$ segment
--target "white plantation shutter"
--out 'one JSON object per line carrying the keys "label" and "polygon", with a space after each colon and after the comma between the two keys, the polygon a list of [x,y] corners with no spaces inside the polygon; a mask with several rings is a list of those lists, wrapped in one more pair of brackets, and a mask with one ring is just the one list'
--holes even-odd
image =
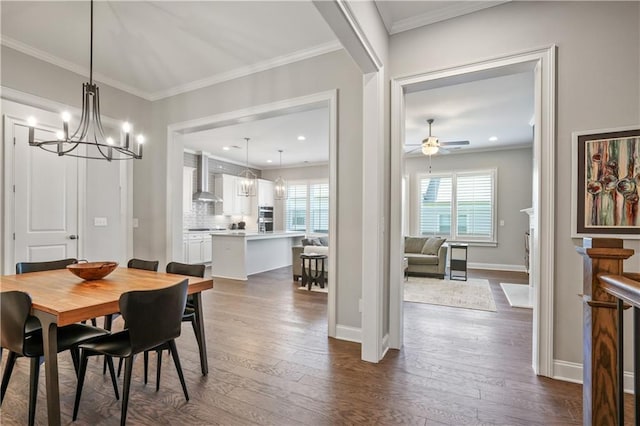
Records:
{"label": "white plantation shutter", "polygon": [[311,184],[309,188],[309,198],[310,232],[315,233],[328,233],[329,225],[329,187],[328,183],[323,183],[319,184]]}
{"label": "white plantation shutter", "polygon": [[423,235],[441,235],[448,236],[451,232],[452,181],[452,176],[443,176],[431,175],[420,180],[420,233]]}
{"label": "white plantation shutter", "polygon": [[306,231],[307,196],[307,184],[289,184],[287,187],[287,195],[285,211],[285,229],[288,231]]}
{"label": "white plantation shutter", "polygon": [[461,239],[492,239],[494,234],[494,173],[490,172],[478,172],[480,173],[459,174],[456,179],[456,234]]}
{"label": "white plantation shutter", "polygon": [[419,230],[421,235],[438,236],[446,237],[452,241],[472,241],[495,242],[495,190],[497,171],[495,169],[470,172],[457,172],[446,174],[435,174],[423,175],[419,177],[419,197],[417,205],[419,206]]}

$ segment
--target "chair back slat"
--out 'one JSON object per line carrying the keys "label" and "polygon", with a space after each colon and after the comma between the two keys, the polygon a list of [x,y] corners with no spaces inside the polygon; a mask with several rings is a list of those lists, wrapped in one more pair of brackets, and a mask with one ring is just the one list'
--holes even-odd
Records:
{"label": "chair back slat", "polygon": [[197,277],[204,278],[205,269],[205,265],[199,264],[187,264],[176,262],[169,262],[166,267],[166,272],[174,274],[185,275]]}
{"label": "chair back slat", "polygon": [[0,293],[0,346],[23,356],[24,352],[25,326],[31,310],[32,302],[31,298],[27,293],[19,291],[9,291]]}
{"label": "chair back slat", "polygon": [[145,270],[157,272],[159,265],[159,261],[152,261],[133,258],[128,261],[128,268]]}
{"label": "chair back slat", "polygon": [[77,259],[73,258],[69,258],[65,259],[59,260],[40,262],[22,262],[16,263],[16,274],[21,274],[26,273],[52,270],[65,269],[68,265],[77,263]]}
{"label": "chair back slat", "polygon": [[188,280],[186,279],[168,288],[146,291],[133,291],[122,294],[119,301],[120,311],[125,321],[129,334],[133,353],[137,353],[151,349],[163,343],[176,338],[180,336],[182,315],[185,308],[188,284]]}

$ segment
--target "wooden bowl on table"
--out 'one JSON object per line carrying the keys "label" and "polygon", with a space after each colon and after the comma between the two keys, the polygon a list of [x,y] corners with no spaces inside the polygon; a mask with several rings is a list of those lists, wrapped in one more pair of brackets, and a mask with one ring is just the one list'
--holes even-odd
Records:
{"label": "wooden bowl on table", "polygon": [[99,262],[87,262],[68,265],[66,268],[77,276],[85,280],[98,280],[103,278],[110,274],[118,265],[118,262],[106,261]]}

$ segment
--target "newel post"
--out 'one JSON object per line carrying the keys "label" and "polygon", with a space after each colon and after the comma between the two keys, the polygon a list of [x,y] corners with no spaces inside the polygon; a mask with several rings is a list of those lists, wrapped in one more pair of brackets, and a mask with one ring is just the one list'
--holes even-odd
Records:
{"label": "newel post", "polygon": [[618,365],[617,356],[618,352],[617,333],[618,326],[617,313],[617,299],[604,291],[597,276],[603,274],[621,275],[623,271],[623,261],[633,255],[633,250],[623,248],[623,239],[592,238],[584,238],[582,247],[575,248],[583,257],[583,425],[619,425],[616,408],[618,384],[617,371]]}

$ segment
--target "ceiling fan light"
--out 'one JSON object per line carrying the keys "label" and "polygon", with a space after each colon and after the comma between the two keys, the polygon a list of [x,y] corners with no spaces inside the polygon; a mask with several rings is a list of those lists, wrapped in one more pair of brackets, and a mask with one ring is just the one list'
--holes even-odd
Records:
{"label": "ceiling fan light", "polygon": [[425,155],[429,155],[429,156],[437,153],[438,151],[438,146],[434,144],[430,144],[426,142],[422,144],[422,153]]}

